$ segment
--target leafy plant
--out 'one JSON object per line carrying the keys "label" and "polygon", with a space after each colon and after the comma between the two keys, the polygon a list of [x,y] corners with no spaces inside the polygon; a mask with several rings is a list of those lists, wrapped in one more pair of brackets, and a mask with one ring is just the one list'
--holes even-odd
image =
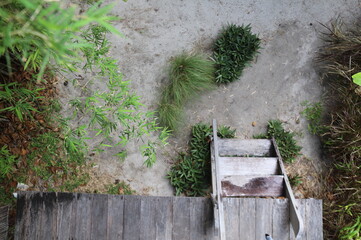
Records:
{"label": "leafy plant", "polygon": [[282,159],[287,163],[292,163],[295,159],[296,157],[300,155],[300,153],[301,147],[297,145],[297,144],[294,138],[295,134],[288,131],[285,131],[280,120],[270,120],[268,123],[268,127],[267,132],[268,133],[255,136],[253,137],[256,138],[270,138],[274,137],[277,143]]}
{"label": "leafy plant", "polygon": [[228,126],[224,126],[222,125],[216,130],[218,130],[218,134],[217,132],[218,137],[223,138],[235,138],[235,135],[236,129],[232,129]]}
{"label": "leafy plant", "polygon": [[260,45],[260,40],[257,35],[252,33],[250,25],[244,26],[245,25],[240,26],[233,24],[229,24],[228,26],[224,27],[221,33],[217,39],[214,46],[214,58],[216,65],[216,77],[215,79],[217,83],[228,83],[232,82],[236,80],[240,77],[242,73],[244,68],[251,62],[258,52]]}
{"label": "leafy plant", "polygon": [[[174,187],[177,195],[184,194],[187,196],[204,196],[210,186],[211,178],[210,148],[210,144],[212,133],[212,128],[206,124],[200,123],[192,127],[192,135],[189,148],[189,154],[180,153],[177,163],[173,165],[168,175],[172,186]],[[236,130],[232,130],[228,127],[224,126],[220,126],[219,129],[223,129],[223,133],[227,133],[227,138],[233,136]],[[219,131],[218,136],[224,136]]]}
{"label": "leafy plant", "polygon": [[308,128],[309,132],[315,135],[320,135],[324,133],[326,131],[326,127],[323,125],[322,120],[322,116],[323,108],[321,103],[319,102],[314,103],[310,103],[306,101],[301,104],[306,108],[300,113],[309,121]]}
{"label": "leafy plant", "polygon": [[81,48],[87,45],[76,33],[80,32],[84,27],[93,22],[97,23],[111,32],[117,34],[121,34],[110,23],[115,17],[106,14],[114,7],[110,4],[101,8],[99,3],[92,6],[82,14],[78,14],[75,7],[61,8],[60,2],[51,1],[45,3],[44,0],[15,0],[2,2],[0,9],[2,20],[0,23],[0,55],[5,57],[8,72],[12,73],[17,62],[21,64],[25,70],[33,70],[37,72],[39,81],[50,61],[68,69],[75,70],[73,62],[79,58]]}
{"label": "leafy plant", "polygon": [[132,190],[130,186],[129,185],[123,181],[121,181],[121,182],[113,184],[108,185],[107,188],[107,193],[110,194],[119,195],[117,194],[126,195],[133,195],[137,192],[133,190]]}
{"label": "leafy plant", "polygon": [[297,174],[295,176],[291,176],[289,177],[289,181],[291,185],[291,186],[296,187],[303,183],[302,178],[302,177]]}
{"label": "leafy plant", "polygon": [[14,164],[16,163],[17,159],[17,157],[10,153],[7,146],[2,146],[0,150],[0,179],[3,178],[7,178],[11,177],[9,175],[13,172],[14,168]]}
{"label": "leafy plant", "polygon": [[159,120],[161,125],[167,127],[171,130],[177,130],[182,120],[183,105],[191,98],[195,97],[198,94],[205,90],[211,90],[214,86],[214,67],[212,62],[201,55],[197,54],[188,54],[184,53],[171,59],[169,71],[169,84],[163,91],[158,111],[159,115]]}

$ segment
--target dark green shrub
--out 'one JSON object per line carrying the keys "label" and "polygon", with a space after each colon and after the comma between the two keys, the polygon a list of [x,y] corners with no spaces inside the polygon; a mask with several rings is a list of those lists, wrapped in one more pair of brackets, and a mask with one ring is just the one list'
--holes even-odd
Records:
{"label": "dark green shrub", "polygon": [[296,157],[300,155],[300,153],[301,147],[297,145],[297,144],[294,138],[295,134],[288,131],[285,131],[280,120],[271,120],[268,122],[268,126],[267,133],[265,134],[260,134],[252,137],[259,139],[266,138],[270,138],[274,137],[276,141],[282,158],[284,162],[288,163],[292,163],[295,159]]}
{"label": "dark green shrub", "polygon": [[172,130],[177,130],[181,122],[181,118],[183,110],[183,104],[191,98],[196,96],[203,91],[212,89],[214,86],[214,67],[213,62],[198,54],[188,54],[184,53],[175,57],[171,60],[169,72],[169,84],[163,91],[158,113],[159,113],[159,120],[162,126],[167,127]]}
{"label": "dark green shrub", "polygon": [[[180,154],[178,163],[173,166],[168,174],[171,184],[176,189],[176,195],[184,194],[187,196],[204,196],[209,189],[211,184],[211,173],[210,150],[210,144],[212,133],[212,128],[208,125],[200,123],[192,127],[192,137],[190,143],[190,150],[189,155],[184,154]],[[227,138],[234,136],[235,130],[232,130],[228,127],[224,126],[220,126],[219,129],[223,129],[223,133],[218,132],[218,136],[227,136]]]}
{"label": "dark green shrub", "polygon": [[243,70],[253,59],[258,52],[260,45],[260,40],[257,35],[252,33],[250,25],[244,26],[238,26],[234,24],[230,24],[224,28],[215,43],[214,48],[214,59],[216,63],[216,79],[215,77],[217,83],[229,83],[234,81],[238,79],[241,75]]}

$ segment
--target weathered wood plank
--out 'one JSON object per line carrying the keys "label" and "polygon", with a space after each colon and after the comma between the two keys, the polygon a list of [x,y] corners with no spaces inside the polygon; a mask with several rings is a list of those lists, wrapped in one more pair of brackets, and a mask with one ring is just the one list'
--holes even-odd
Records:
{"label": "weathered wood plank", "polygon": [[42,228],[41,235],[43,239],[49,238],[51,239],[56,238],[57,234],[58,223],[57,220],[58,215],[57,194],[54,192],[44,192],[42,198],[43,196],[44,201],[43,202],[43,213],[42,224],[44,227]]}
{"label": "weathered wood plank", "polygon": [[29,210],[29,204],[28,197],[30,196],[22,192],[18,192],[17,203],[16,219],[15,232],[15,240],[18,240],[25,239],[25,235],[27,228],[27,221],[29,218],[30,211]]}
{"label": "weathered wood plank", "polygon": [[75,233],[75,239],[90,239],[91,223],[91,213],[92,209],[91,208],[92,204],[93,194],[78,194],[77,197],[77,203],[76,220],[77,218]]}
{"label": "weathered wood plank", "polygon": [[9,210],[9,206],[1,206],[0,209],[0,239],[7,239],[8,231],[9,221],[8,223]]}
{"label": "weathered wood plank", "polygon": [[255,239],[256,214],[255,213],[256,203],[255,198],[238,198],[239,204],[239,232],[242,237],[241,239],[248,239],[250,240]]}
{"label": "weathered wood plank", "polygon": [[240,223],[239,214],[240,211],[239,200],[235,198],[224,198],[224,207],[225,225],[226,239],[229,240],[239,240],[240,236],[239,227]]}
{"label": "weathered wood plank", "polygon": [[97,194],[93,196],[91,207],[91,224],[90,235],[91,239],[97,240],[106,238],[107,234],[107,230],[108,210],[108,195],[102,194]]}
{"label": "weathered wood plank", "polygon": [[168,239],[172,239],[173,213],[173,198],[171,197],[163,197],[161,198],[157,198],[156,201],[156,220],[155,218],[156,226],[156,238],[157,240]]}
{"label": "weathered wood plank", "polygon": [[274,199],[273,204],[273,209],[272,234],[273,239],[282,240],[289,240],[290,233],[289,222],[289,203],[288,199]]}
{"label": "weathered wood plank", "polygon": [[275,199],[270,199],[259,198],[255,199],[256,203],[255,212],[256,216],[255,235],[255,239],[265,239],[265,235],[266,233],[271,235],[271,237],[273,233],[272,229],[273,205],[273,200]]}
{"label": "weathered wood plank", "polygon": [[140,229],[141,231],[140,221],[141,215],[140,217],[141,211],[141,198],[140,196],[136,196],[128,195],[129,196],[124,196],[124,221],[123,238],[127,240],[138,240],[140,237]]}
{"label": "weathered wood plank", "polygon": [[49,226],[45,225],[42,225],[43,207],[43,200],[44,202],[43,194],[42,192],[38,192],[33,194],[32,194],[30,198],[30,225],[35,226],[37,227],[31,227],[29,230],[29,236],[31,236],[36,239],[40,239],[40,238],[42,234],[42,229]]}
{"label": "weathered wood plank", "polygon": [[229,156],[250,157],[276,157],[271,140],[267,139],[219,139],[218,145],[219,151],[219,156]]}
{"label": "weathered wood plank", "polygon": [[221,181],[222,191],[222,196],[262,196],[266,197],[267,196],[278,197],[283,196],[284,191],[283,176],[281,175],[275,175],[267,176],[261,175],[247,176],[236,176],[223,176]]}
{"label": "weathered wood plank", "polygon": [[141,227],[140,236],[140,240],[152,239],[156,239],[156,224],[155,219],[156,199],[153,197],[149,197],[147,198],[142,198],[141,201],[140,225]]}
{"label": "weathered wood plank", "polygon": [[307,225],[307,237],[308,239],[319,240],[323,239],[323,235],[322,226],[323,228],[322,221],[322,201],[320,200],[313,199],[309,199],[306,203],[306,209]]}
{"label": "weathered wood plank", "polygon": [[[306,224],[305,225],[307,218],[306,220],[305,211],[306,201],[308,201],[308,199],[296,199],[296,201],[301,220],[303,221],[305,228],[304,227],[304,232],[301,234],[300,239],[304,240],[308,240],[306,231],[307,231]],[[290,222],[290,240],[295,240],[295,236],[293,228]],[[310,239],[309,240],[313,240],[311,239]]]}
{"label": "weathered wood plank", "polygon": [[219,170],[219,140],[217,133],[217,123],[215,119],[213,119],[213,124],[212,122],[213,130],[214,154],[215,162],[216,181],[216,201],[214,209],[215,213],[214,215],[218,215],[218,218],[215,220],[218,220],[218,228],[220,240],[225,240],[225,226],[223,208],[223,202],[221,194],[221,182]]}
{"label": "weathered wood plank", "polygon": [[108,198],[108,218],[107,222],[108,228],[108,240],[116,239],[119,240],[123,240],[123,220],[124,214],[123,216],[124,210],[124,196],[119,195],[110,195]]}
{"label": "weathered wood plank", "polygon": [[217,184],[216,165],[215,146],[215,141],[212,141],[211,144],[211,163],[212,181],[212,195],[213,207],[214,215],[213,213],[214,219],[214,224],[217,230],[218,230],[219,226],[219,218],[218,205],[216,204],[218,200]]}
{"label": "weathered wood plank", "polygon": [[174,198],[173,201],[173,234],[172,239],[175,240],[191,240],[189,235],[190,229],[190,199],[188,198]]}
{"label": "weathered wood plank", "polygon": [[205,198],[204,201],[205,204],[204,209],[204,225],[206,234],[206,238],[204,239],[211,240],[218,240],[218,232],[215,227],[215,219],[213,205],[212,200],[209,198]]}
{"label": "weathered wood plank", "polygon": [[190,239],[208,240],[204,237],[206,236],[206,232],[204,215],[205,199],[203,198],[191,198],[190,201]]}
{"label": "weathered wood plank", "polygon": [[278,162],[278,159],[274,157],[265,158],[257,157],[220,157],[219,160],[220,176],[231,175],[275,175],[280,173]]}
{"label": "weathered wood plank", "polygon": [[72,222],[71,222],[73,207],[72,209],[72,205],[74,202],[75,197],[76,196],[71,193],[64,193],[59,192],[57,195],[58,214],[57,215],[57,236],[61,239],[71,239],[71,230]]}

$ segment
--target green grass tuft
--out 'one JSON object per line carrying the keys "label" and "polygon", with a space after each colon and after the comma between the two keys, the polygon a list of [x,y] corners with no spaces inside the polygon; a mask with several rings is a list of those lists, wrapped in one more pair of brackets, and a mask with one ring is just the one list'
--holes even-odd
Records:
{"label": "green grass tuft", "polygon": [[196,54],[188,54],[184,53],[173,58],[170,63],[169,76],[170,83],[163,91],[158,111],[159,115],[159,119],[162,126],[167,127],[171,130],[177,130],[182,121],[183,110],[183,106],[189,99],[194,97],[203,91],[213,89],[214,87],[214,67],[213,62],[209,60],[202,55]]}
{"label": "green grass tuft", "polygon": [[232,82],[236,80],[240,77],[242,73],[244,68],[253,60],[258,51],[260,47],[260,40],[257,35],[252,33],[250,25],[244,26],[239,26],[234,24],[230,24],[222,30],[221,34],[216,41],[214,47],[214,57],[216,64],[216,82],[220,84],[223,83],[228,83]]}

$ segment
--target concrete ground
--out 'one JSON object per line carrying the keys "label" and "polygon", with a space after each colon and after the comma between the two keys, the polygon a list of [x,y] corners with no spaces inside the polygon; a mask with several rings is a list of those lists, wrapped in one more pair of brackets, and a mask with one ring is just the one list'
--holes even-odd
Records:
{"label": "concrete ground", "polygon": [[[180,133],[170,140],[171,144],[161,150],[156,164],[151,168],[146,168],[143,164],[144,160],[137,150],[137,143],[131,144],[128,157],[123,163],[106,154],[94,157],[93,161],[97,166],[95,174],[100,182],[113,181],[117,179],[124,180],[140,194],[167,196],[173,194],[173,190],[165,176],[177,153],[186,148],[190,127],[200,121],[210,123],[214,117],[221,124],[229,125],[237,129],[238,137],[249,138],[254,134],[263,133],[269,119],[281,119],[287,129],[300,133],[298,140],[303,149],[304,158],[298,161],[311,161],[316,173],[322,164],[318,140],[307,132],[307,121],[299,114],[302,109],[301,103],[306,100],[311,102],[320,100],[322,88],[314,63],[317,50],[321,43],[319,39],[321,31],[325,30],[319,23],[328,24],[337,17],[351,17],[359,13],[360,3],[356,0],[312,0],[308,1],[270,0],[266,1],[254,0],[207,0],[182,0],[178,1],[164,0],[130,0],[126,2],[117,0],[112,12],[123,19],[114,24],[125,36],[124,38],[109,36],[114,46],[111,50],[112,56],[119,60],[119,66],[125,78],[131,80],[134,91],[142,97],[142,101],[149,110],[156,110],[162,88],[167,82],[166,68],[170,58],[184,51],[202,51],[209,54],[212,43],[223,26],[228,23],[243,24],[251,24],[252,29],[262,40],[262,48],[257,58],[244,72],[240,80],[212,91],[206,92],[198,99],[194,99],[186,105],[186,124]],[[252,121],[257,124],[252,127]]]}

